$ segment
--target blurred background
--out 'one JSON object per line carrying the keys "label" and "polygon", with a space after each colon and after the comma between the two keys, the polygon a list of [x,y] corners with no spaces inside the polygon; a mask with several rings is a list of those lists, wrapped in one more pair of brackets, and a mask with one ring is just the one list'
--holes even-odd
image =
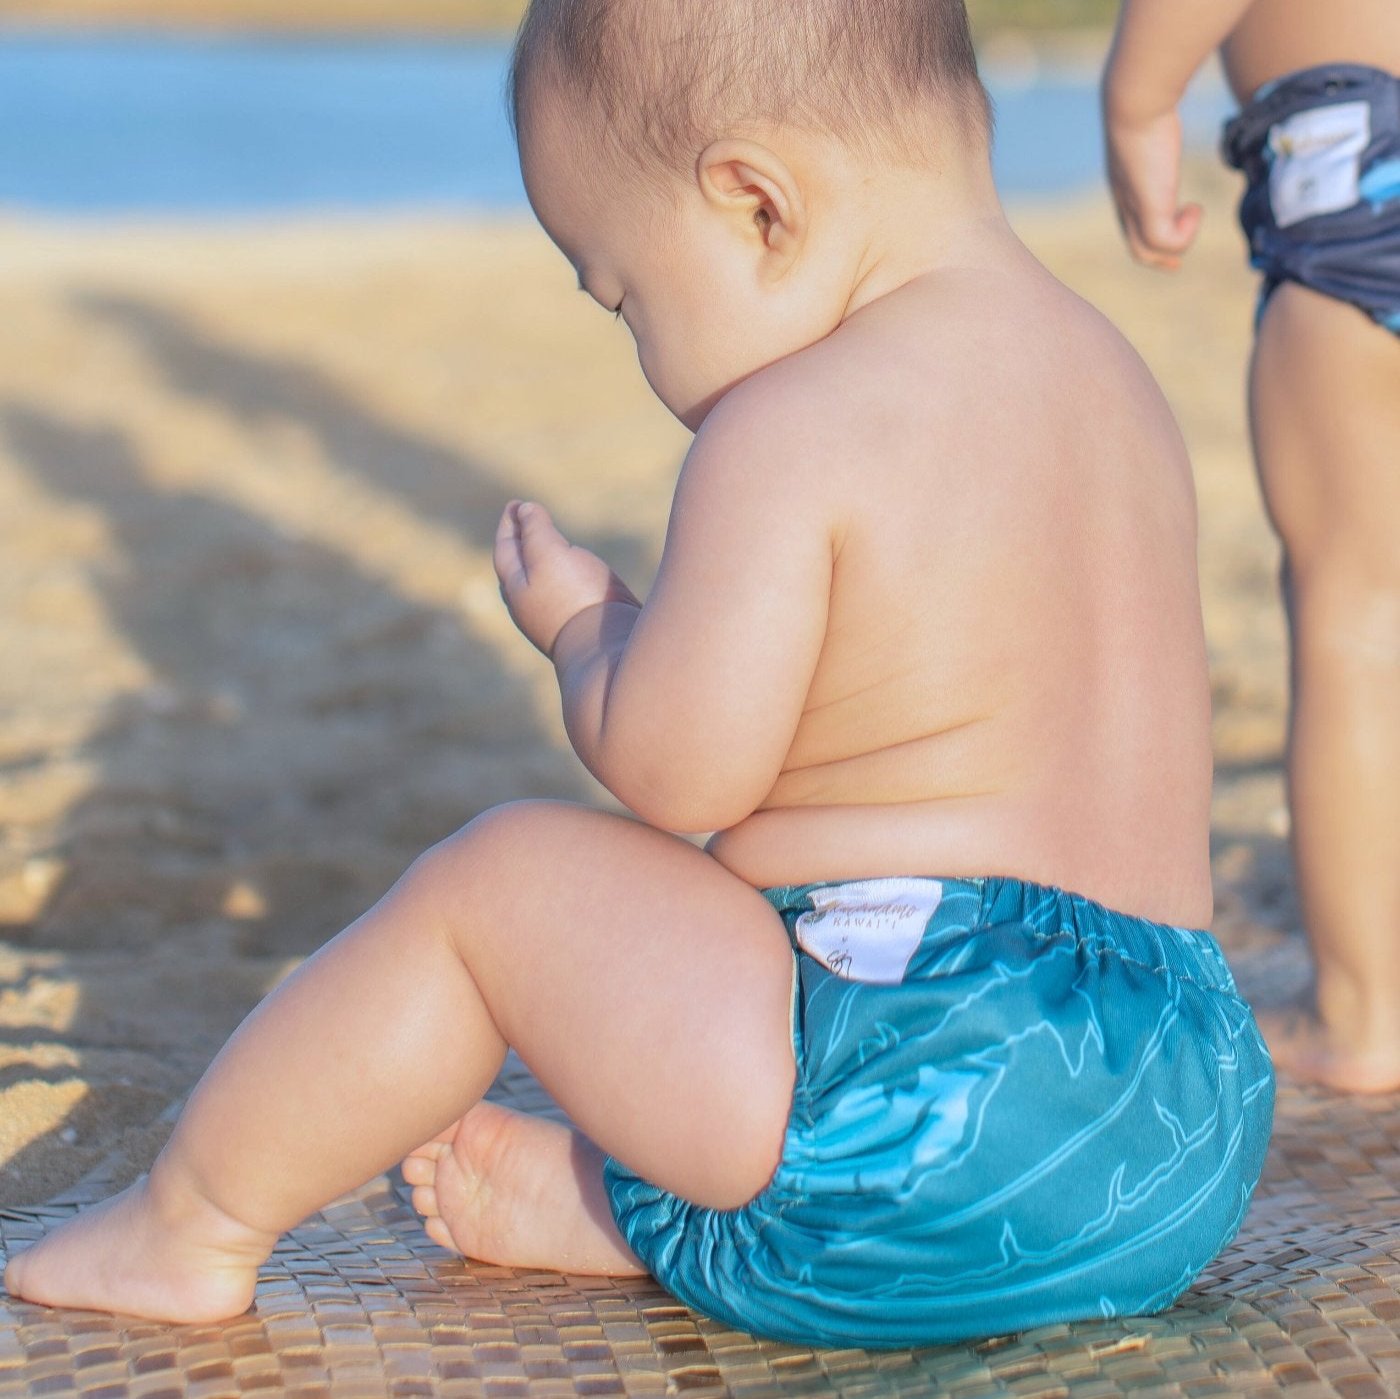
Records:
{"label": "blurred background", "polygon": [[[291,966],[374,900],[420,851],[495,802],[537,794],[601,800],[563,742],[550,670],[513,632],[498,601],[488,547],[503,502],[529,493],[642,588],[654,567],[686,435],[648,395],[626,332],[576,294],[573,273],[528,219],[501,97],[510,33],[521,5],[498,0],[0,0],[0,1205],[41,1201],[96,1169],[118,1184],[145,1167],[164,1134],[164,1117],[244,1012]],[[1280,757],[1284,724],[1284,657],[1271,548],[1249,466],[1242,407],[1253,292],[1213,140],[1230,103],[1217,76],[1206,72],[1188,97],[1189,193],[1209,210],[1201,245],[1177,278],[1146,273],[1127,261],[1100,183],[1096,83],[1114,7],[1105,0],[971,0],[984,69],[998,108],[997,172],[1014,221],[1037,255],[1127,332],[1164,384],[1191,442],[1203,507],[1202,566],[1215,678],[1219,772],[1214,843],[1221,936],[1228,950],[1269,942],[1305,977],[1287,871]]]}

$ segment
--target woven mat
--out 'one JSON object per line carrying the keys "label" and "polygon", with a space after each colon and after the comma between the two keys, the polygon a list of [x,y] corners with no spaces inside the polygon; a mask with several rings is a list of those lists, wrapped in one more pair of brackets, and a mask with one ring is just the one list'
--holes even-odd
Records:
{"label": "woven mat", "polygon": [[[1187,1396],[1277,1394],[1363,1399],[1400,1394],[1400,1099],[1351,1100],[1283,1086],[1269,1165],[1242,1233],[1180,1304],[1161,1317],[1049,1327],[985,1343],[894,1353],[813,1350],[763,1342],[692,1314],[653,1283],[567,1277],[481,1266],[451,1257],[425,1239],[400,1187],[382,1178],[287,1236],[266,1269],[252,1313],[219,1326],[171,1327],[0,1302],[0,1397],[77,1395],[106,1399],[262,1394],[302,1396],[483,1396],[513,1399],[583,1396],[934,1396]],[[0,1214],[0,1239],[8,1251],[105,1192],[98,1178],[46,1207]],[[492,1095],[531,1110],[550,1110],[537,1084],[515,1063]]]}

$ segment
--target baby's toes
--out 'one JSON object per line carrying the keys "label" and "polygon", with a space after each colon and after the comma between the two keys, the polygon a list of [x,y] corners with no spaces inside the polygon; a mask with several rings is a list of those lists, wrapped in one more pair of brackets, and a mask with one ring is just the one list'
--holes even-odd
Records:
{"label": "baby's toes", "polygon": [[430,1185],[419,1185],[412,1192],[412,1204],[414,1209],[419,1215],[429,1219],[437,1217],[440,1213],[436,1189]]}
{"label": "baby's toes", "polygon": [[431,1241],[447,1251],[460,1255],[463,1251],[454,1240],[448,1227],[441,1217],[435,1216],[426,1221],[424,1227],[425,1232]]}
{"label": "baby's toes", "polygon": [[409,1184],[422,1184],[431,1183],[442,1160],[450,1151],[450,1147],[459,1126],[455,1123],[452,1128],[416,1149],[401,1161],[400,1169]]}
{"label": "baby's toes", "polygon": [[438,1157],[417,1153],[403,1160],[400,1168],[406,1183],[412,1186],[431,1185],[435,1178],[438,1167]]}

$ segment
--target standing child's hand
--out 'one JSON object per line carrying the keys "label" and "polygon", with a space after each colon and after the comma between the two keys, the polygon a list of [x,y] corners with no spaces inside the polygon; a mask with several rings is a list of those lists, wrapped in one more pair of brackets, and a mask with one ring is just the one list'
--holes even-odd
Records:
{"label": "standing child's hand", "polygon": [[1135,259],[1148,266],[1175,272],[1195,239],[1201,223],[1203,209],[1197,204],[1179,205],[1179,194],[1182,148],[1182,124],[1176,110],[1142,120],[1115,114],[1107,105],[1105,119],[1108,175],[1122,230]]}
{"label": "standing child's hand", "polygon": [[549,513],[541,504],[512,502],[502,516],[495,542],[494,563],[504,599],[515,624],[531,643],[548,657],[566,624],[585,609],[609,602],[624,602],[640,608],[641,603],[605,562],[587,550],[570,544],[556,527]]}

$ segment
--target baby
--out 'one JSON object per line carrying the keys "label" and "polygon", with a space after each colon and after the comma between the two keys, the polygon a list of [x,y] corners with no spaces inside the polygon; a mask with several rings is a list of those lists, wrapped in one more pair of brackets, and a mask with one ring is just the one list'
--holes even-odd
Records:
{"label": "baby", "polygon": [[[592,299],[627,321],[649,384],[696,438],[681,471],[659,577],[643,605],[599,558],[567,542],[540,504],[513,504],[500,524],[495,561],[511,617],[556,668],[569,736],[581,759],[638,819],[544,801],[493,809],[420,859],[383,901],[311,959],[250,1017],[207,1072],[150,1175],[10,1262],[7,1288],[37,1302],[199,1322],[241,1313],[279,1233],[399,1159],[432,1239],[478,1260],[579,1273],[652,1274],[694,1308],[746,1330],[810,1345],[906,1346],[1166,1307],[1236,1232],[1258,1177],[1270,1129],[1273,1083],[1268,1056],[1211,936],[1209,692],[1196,571],[1194,494],[1182,442],[1153,380],[1111,326],[1042,270],[1009,229],[989,177],[989,117],[960,0],[534,0],[521,30],[512,91],[532,206]],[[512,1045],[577,1123],[577,1131],[480,1102]],[[703,850],[676,834],[718,832]]]}
{"label": "baby", "polygon": [[1400,60],[1400,5],[1390,0],[1126,0],[1104,87],[1111,177],[1130,247],[1144,263],[1174,268],[1195,238],[1201,210],[1179,205],[1180,131],[1175,110],[1189,78],[1218,44],[1228,79],[1244,109],[1225,131],[1224,156],[1249,179],[1241,215],[1263,283],[1251,388],[1254,449],[1266,503],[1284,549],[1284,594],[1292,634],[1294,699],[1288,760],[1293,843],[1300,900],[1316,963],[1316,1004],[1305,1012],[1260,1017],[1280,1068],[1341,1090],[1390,1091],[1400,1088],[1400,574]]}

